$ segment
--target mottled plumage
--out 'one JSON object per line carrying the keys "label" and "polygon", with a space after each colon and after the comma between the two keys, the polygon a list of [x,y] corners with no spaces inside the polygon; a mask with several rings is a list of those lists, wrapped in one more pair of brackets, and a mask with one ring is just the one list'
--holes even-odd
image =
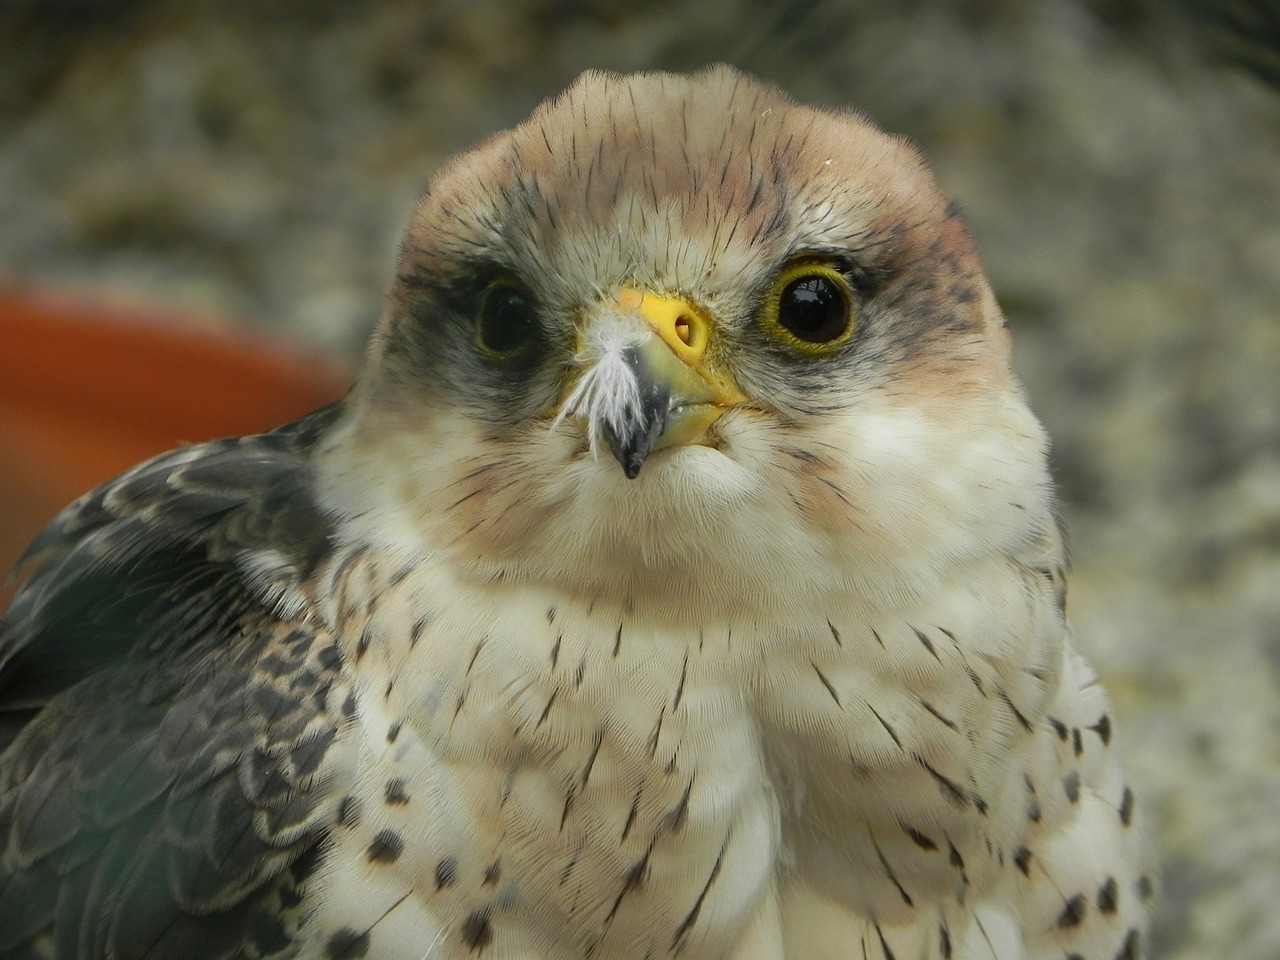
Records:
{"label": "mottled plumage", "polygon": [[176,450],[107,483],[63,511],[27,554],[28,577],[0,630],[0,957],[224,958],[256,957],[539,960],[953,958],[1140,958],[1154,881],[1132,792],[1114,753],[1112,714],[1089,666],[1074,653],[1064,617],[1065,561],[1041,430],[1009,368],[1009,334],[959,218],[913,149],[852,114],[805,108],[725,67],[690,76],[588,74],[526,121],[445,165],[412,212],[387,309],[358,382],[344,403],[268,434]]}

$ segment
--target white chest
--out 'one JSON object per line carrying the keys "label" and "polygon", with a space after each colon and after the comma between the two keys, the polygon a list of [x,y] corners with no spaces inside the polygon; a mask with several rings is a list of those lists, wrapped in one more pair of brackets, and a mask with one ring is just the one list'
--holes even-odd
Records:
{"label": "white chest", "polygon": [[[589,604],[533,588],[460,584],[426,568],[399,578],[362,559],[340,581],[334,614],[344,620],[348,657],[358,670],[360,773],[349,828],[340,833],[323,882],[323,929],[312,943],[319,955],[338,932],[368,933],[375,957],[464,957],[478,949],[493,957],[783,957],[784,928],[821,908],[894,923],[926,901],[944,911],[987,887],[1022,820],[1023,790],[1017,772],[1029,723],[1038,719],[1056,677],[1042,661],[1056,617],[1010,566],[978,595],[962,588],[924,609],[869,616],[845,606],[797,611],[787,623],[759,618],[666,624],[612,604]],[[394,584],[374,608],[345,603],[368,578]]]}

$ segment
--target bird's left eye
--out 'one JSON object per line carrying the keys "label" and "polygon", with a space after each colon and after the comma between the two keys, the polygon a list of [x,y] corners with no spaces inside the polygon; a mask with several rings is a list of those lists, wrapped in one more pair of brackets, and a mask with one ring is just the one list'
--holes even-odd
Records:
{"label": "bird's left eye", "polygon": [[779,336],[801,349],[824,348],[843,342],[852,332],[854,324],[853,293],[849,281],[841,272],[825,264],[808,262],[796,264],[783,270],[773,282],[765,307],[765,323]]}
{"label": "bird's left eye", "polygon": [[486,354],[499,359],[512,357],[520,353],[534,341],[538,327],[532,296],[514,280],[504,278],[491,282],[481,296],[478,321],[477,343]]}

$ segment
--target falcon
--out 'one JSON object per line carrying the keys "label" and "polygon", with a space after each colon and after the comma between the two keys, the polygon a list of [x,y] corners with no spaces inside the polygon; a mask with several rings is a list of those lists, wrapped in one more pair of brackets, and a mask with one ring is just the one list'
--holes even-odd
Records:
{"label": "falcon", "polygon": [[186,446],[138,466],[69,505],[27,550],[24,585],[0,625],[0,956],[7,958],[305,958],[309,960],[800,960],[946,958],[1129,960],[1143,956],[1154,877],[1132,791],[1115,753],[1111,707],[1064,621],[1065,559],[1042,431],[1010,369],[1010,335],[955,206],[941,193],[916,150],[853,113],[806,107],[726,66],[690,75],[587,73],[519,125],[445,164],[412,210],[386,308],[357,381],[344,401],[263,435]]}

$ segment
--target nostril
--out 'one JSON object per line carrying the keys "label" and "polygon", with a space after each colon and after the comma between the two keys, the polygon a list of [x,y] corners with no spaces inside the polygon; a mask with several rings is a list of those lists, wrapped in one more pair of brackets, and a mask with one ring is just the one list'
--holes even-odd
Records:
{"label": "nostril", "polygon": [[696,314],[681,314],[676,319],[673,327],[674,333],[679,342],[691,350],[697,352],[703,350],[706,334],[705,325]]}

